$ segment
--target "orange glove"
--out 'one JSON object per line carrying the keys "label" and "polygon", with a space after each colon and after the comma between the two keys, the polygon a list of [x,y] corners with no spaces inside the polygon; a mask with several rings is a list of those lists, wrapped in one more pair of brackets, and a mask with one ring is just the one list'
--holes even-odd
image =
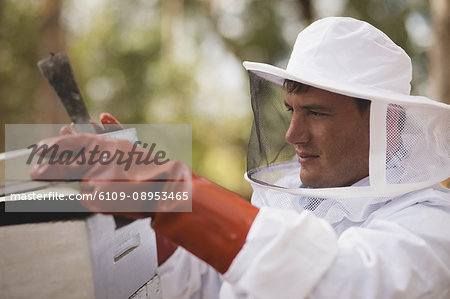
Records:
{"label": "orange glove", "polygon": [[259,210],[237,194],[223,188],[202,177],[192,173],[192,189],[193,193],[192,212],[172,213],[157,212],[152,219],[152,227],[167,238],[180,245],[216,269],[220,273],[225,273],[244,244],[249,230]]}
{"label": "orange glove", "polygon": [[[239,196],[195,174],[183,163],[176,161],[170,161],[162,165],[154,165],[136,164],[134,159],[128,170],[124,171],[124,165],[113,163],[106,165],[99,163],[74,163],[70,165],[50,164],[40,164],[31,170],[31,177],[38,180],[71,179],[81,179],[80,188],[81,193],[90,194],[105,192],[123,193],[127,196],[137,192],[179,192],[192,190],[192,212],[176,212],[184,210],[186,202],[176,201],[157,202],[157,206],[149,206],[152,202],[138,200],[112,201],[83,201],[83,205],[94,211],[106,212],[135,218],[144,217],[152,217],[152,226],[157,233],[159,262],[162,263],[176,248],[172,243],[164,241],[161,235],[180,245],[212,266],[221,273],[225,273],[234,258],[242,247],[252,223],[259,210]],[[98,146],[97,151],[102,152],[106,150],[110,152],[120,151],[126,153],[133,150],[133,144],[127,141],[111,139],[103,136],[88,134],[69,134],[44,140],[37,145],[59,145],[59,151],[69,150],[77,153],[84,148],[86,152],[92,151]],[[147,150],[138,146],[134,151],[146,156]]]}

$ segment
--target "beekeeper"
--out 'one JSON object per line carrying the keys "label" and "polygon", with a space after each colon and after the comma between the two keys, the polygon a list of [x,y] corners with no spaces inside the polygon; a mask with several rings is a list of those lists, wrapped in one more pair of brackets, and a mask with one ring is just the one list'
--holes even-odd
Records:
{"label": "beekeeper", "polygon": [[[251,205],[242,198],[193,173],[182,163],[171,161],[158,170],[140,165],[133,166],[126,176],[129,180],[162,178],[165,173],[192,181],[193,200],[191,213],[143,213],[139,216],[152,216],[152,226],[157,233],[160,264],[159,270],[164,298],[448,298],[450,290],[450,191],[438,183],[450,176],[449,140],[450,106],[419,96],[410,96],[411,63],[407,54],[383,33],[369,24],[352,18],[332,17],[316,21],[299,34],[286,69],[258,63],[245,62],[244,66],[249,72],[254,122],[249,145],[247,178],[254,188]],[[111,141],[104,137],[82,134],[72,134],[51,139],[45,142],[77,147],[93,143],[111,146]],[[95,165],[82,169],[83,176],[89,179],[80,185],[83,192],[113,188],[113,183],[89,181],[97,176],[116,171],[112,165],[106,171]],[[60,166],[39,165],[31,174],[38,179],[53,173],[70,173],[73,169],[61,171]],[[164,190],[176,190],[180,185],[168,180]],[[115,146],[124,150],[132,145],[116,141]]]}

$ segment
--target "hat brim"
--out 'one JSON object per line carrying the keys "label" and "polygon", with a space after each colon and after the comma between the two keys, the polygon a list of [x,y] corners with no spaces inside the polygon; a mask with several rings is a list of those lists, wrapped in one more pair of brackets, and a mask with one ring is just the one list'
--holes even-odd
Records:
{"label": "hat brim", "polygon": [[286,79],[295,81],[332,92],[352,97],[370,100],[385,101],[383,102],[403,104],[402,103],[420,106],[435,106],[450,109],[450,105],[427,98],[423,96],[416,96],[408,95],[381,90],[375,87],[356,86],[353,84],[346,84],[334,82],[321,77],[319,78],[305,72],[304,74],[300,75],[291,73],[285,70],[268,64],[244,61],[243,65],[247,71],[253,72],[260,77],[279,85],[283,85]]}

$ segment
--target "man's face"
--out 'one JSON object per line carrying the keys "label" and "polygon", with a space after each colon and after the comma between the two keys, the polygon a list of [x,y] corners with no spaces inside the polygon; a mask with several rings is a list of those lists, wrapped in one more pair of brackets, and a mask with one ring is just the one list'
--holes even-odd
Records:
{"label": "man's face", "polygon": [[296,94],[288,93],[286,97],[286,107],[293,113],[289,128],[286,134],[286,141],[294,145],[298,160],[301,164],[300,179],[306,185],[317,188],[349,186],[368,175],[369,155],[369,107],[365,112],[360,112],[353,98],[333,93],[310,86],[307,91]]}

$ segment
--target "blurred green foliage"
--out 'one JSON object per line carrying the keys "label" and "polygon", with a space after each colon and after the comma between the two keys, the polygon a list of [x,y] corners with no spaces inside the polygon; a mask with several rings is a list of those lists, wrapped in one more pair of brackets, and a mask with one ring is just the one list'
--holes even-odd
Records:
{"label": "blurred green foliage", "polygon": [[[92,118],[98,121],[98,114],[105,111],[112,113],[123,123],[191,123],[193,128],[193,170],[247,197],[252,193],[242,176],[245,171],[247,146],[252,120],[248,91],[247,75],[240,65],[242,60],[260,61],[284,67],[297,33],[308,24],[304,17],[306,7],[301,4],[308,1],[272,1],[268,0],[226,1],[187,0],[183,1],[107,0],[1,0],[0,5],[0,97],[1,123],[65,123],[69,121],[56,96],[52,93],[36,67],[36,62],[52,52],[66,52],[70,58],[76,78]],[[334,14],[347,15],[367,20],[384,31],[408,52],[416,62],[414,86],[420,86],[426,79],[426,47],[412,43],[408,38],[408,18],[414,14],[429,22],[428,2],[424,1],[388,0],[365,0],[331,1],[336,8]],[[316,7],[312,14],[317,18],[328,14],[320,9],[328,2],[323,0]],[[4,137],[0,136],[0,152],[4,149]]]}

